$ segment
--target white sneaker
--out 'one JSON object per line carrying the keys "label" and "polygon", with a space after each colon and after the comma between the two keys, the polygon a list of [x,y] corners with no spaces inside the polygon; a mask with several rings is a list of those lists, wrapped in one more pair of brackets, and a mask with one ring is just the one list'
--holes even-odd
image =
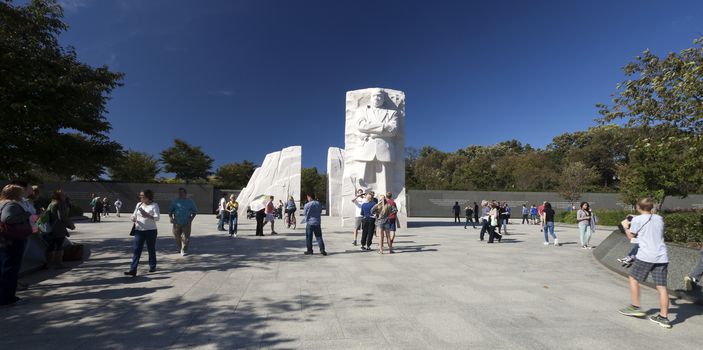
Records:
{"label": "white sneaker", "polygon": [[549,245],[549,242],[545,241],[543,244],[546,246]]}
{"label": "white sneaker", "polygon": [[188,254],[184,251],[186,250],[181,250],[181,256],[185,256]]}
{"label": "white sneaker", "polygon": [[557,246],[559,246],[558,239],[555,239],[554,241],[554,245]]}

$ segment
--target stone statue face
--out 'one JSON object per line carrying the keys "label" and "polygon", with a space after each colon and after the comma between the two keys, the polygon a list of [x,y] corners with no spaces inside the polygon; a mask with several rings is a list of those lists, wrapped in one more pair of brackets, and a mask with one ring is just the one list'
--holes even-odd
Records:
{"label": "stone statue face", "polygon": [[379,108],[383,106],[384,100],[384,95],[382,91],[381,90],[377,90],[372,93],[371,98],[371,103],[374,107]]}

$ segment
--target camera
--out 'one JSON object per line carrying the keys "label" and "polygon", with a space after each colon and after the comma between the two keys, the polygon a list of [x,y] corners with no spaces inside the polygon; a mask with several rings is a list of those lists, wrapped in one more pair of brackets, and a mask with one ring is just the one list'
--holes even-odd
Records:
{"label": "camera", "polygon": [[[618,228],[622,234],[626,234],[626,231],[623,225],[622,224],[618,224]],[[633,217],[632,215],[628,215],[626,218],[627,221],[630,222],[632,221]]]}

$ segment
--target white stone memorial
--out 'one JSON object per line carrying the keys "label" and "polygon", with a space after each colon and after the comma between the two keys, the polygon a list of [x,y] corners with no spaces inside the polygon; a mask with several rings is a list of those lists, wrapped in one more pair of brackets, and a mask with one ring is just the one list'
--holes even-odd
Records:
{"label": "white stone memorial", "polygon": [[330,216],[340,217],[341,213],[341,203],[340,199],[342,194],[342,184],[344,164],[344,150],[336,147],[330,147],[328,150],[327,164],[328,186],[327,200],[328,206],[328,211]]}
{"label": "white stone memorial", "polygon": [[[405,94],[401,91],[389,89],[372,88],[350,91],[346,95],[346,112],[344,162],[341,181],[341,194],[331,199],[329,206],[333,208],[339,206],[343,224],[353,223],[354,207],[351,201],[357,189],[372,190],[378,195],[388,192],[392,193],[398,207],[401,224],[406,223],[407,211],[405,195],[405,168],[404,157],[405,135]],[[336,171],[328,167],[328,173],[332,182]]]}
{"label": "white stone memorial", "polygon": [[289,195],[294,197],[297,202],[300,198],[301,176],[301,160],[302,150],[301,146],[292,146],[283,149],[280,151],[267,154],[261,166],[255,170],[246,187],[242,189],[237,199],[240,206],[240,213],[245,213],[247,207],[255,197],[262,195],[273,195],[277,204],[279,199],[285,203]]}

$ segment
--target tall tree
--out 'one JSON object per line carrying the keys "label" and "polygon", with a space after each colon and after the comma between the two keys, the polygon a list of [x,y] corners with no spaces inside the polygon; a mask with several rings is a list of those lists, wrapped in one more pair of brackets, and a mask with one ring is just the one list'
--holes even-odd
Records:
{"label": "tall tree", "polygon": [[119,158],[122,147],[117,143],[109,140],[107,134],[112,127],[105,117],[106,104],[113,89],[121,85],[123,74],[110,71],[107,66],[95,68],[79,61],[73,48],[59,45],[58,36],[68,28],[63,21],[63,9],[53,0],[34,0],[23,6],[17,6],[6,0],[0,0],[0,116],[0,138],[4,146],[0,156],[0,178],[32,177],[34,169],[38,173],[53,173],[67,179],[74,175],[83,178],[98,178],[113,160]]}
{"label": "tall tree", "polygon": [[561,196],[572,204],[578,201],[581,197],[583,193],[587,191],[588,187],[598,180],[596,169],[588,167],[582,162],[575,162],[566,165],[563,169],[559,178],[559,184],[558,191]]}
{"label": "tall tree", "polygon": [[240,189],[247,185],[247,184],[257,165],[250,161],[246,160],[241,163],[231,163],[220,166],[215,173],[217,186],[229,189]]}
{"label": "tall tree", "polygon": [[703,164],[703,38],[694,40],[693,47],[670,53],[665,57],[661,58],[647,50],[622,69],[628,79],[617,85],[617,91],[613,96],[611,105],[599,104],[602,123],[622,120],[629,126],[639,126],[644,137],[640,137],[630,152],[630,163],[620,168],[622,181],[621,188],[623,197],[629,200],[638,193],[652,195],[662,203],[667,196],[687,196],[690,191],[703,185],[700,169]]}
{"label": "tall tree", "polygon": [[202,151],[199,146],[193,146],[180,139],[174,139],[174,146],[167,148],[160,153],[161,157],[161,161],[164,165],[164,172],[175,173],[177,179],[183,180],[187,183],[195,180],[206,179],[208,175],[212,174],[211,170],[214,160]]}
{"label": "tall tree", "polygon": [[648,50],[637,56],[634,62],[628,63],[623,69],[627,79],[616,86],[617,90],[612,99],[612,105],[598,104],[599,112],[602,116],[601,122],[610,122],[623,119],[629,126],[643,126],[648,127],[661,124],[667,124],[683,131],[699,135],[703,133],[703,37],[695,40],[693,47],[682,50],[678,53],[672,52],[662,59]]}
{"label": "tall tree", "polygon": [[327,176],[323,173],[319,173],[316,167],[311,168],[303,168],[301,172],[301,202],[305,202],[305,195],[310,192],[314,193],[319,201],[326,204],[327,198]]}
{"label": "tall tree", "polygon": [[149,154],[130,150],[114,165],[108,168],[108,173],[112,180],[126,182],[153,182],[160,171],[159,161]]}

